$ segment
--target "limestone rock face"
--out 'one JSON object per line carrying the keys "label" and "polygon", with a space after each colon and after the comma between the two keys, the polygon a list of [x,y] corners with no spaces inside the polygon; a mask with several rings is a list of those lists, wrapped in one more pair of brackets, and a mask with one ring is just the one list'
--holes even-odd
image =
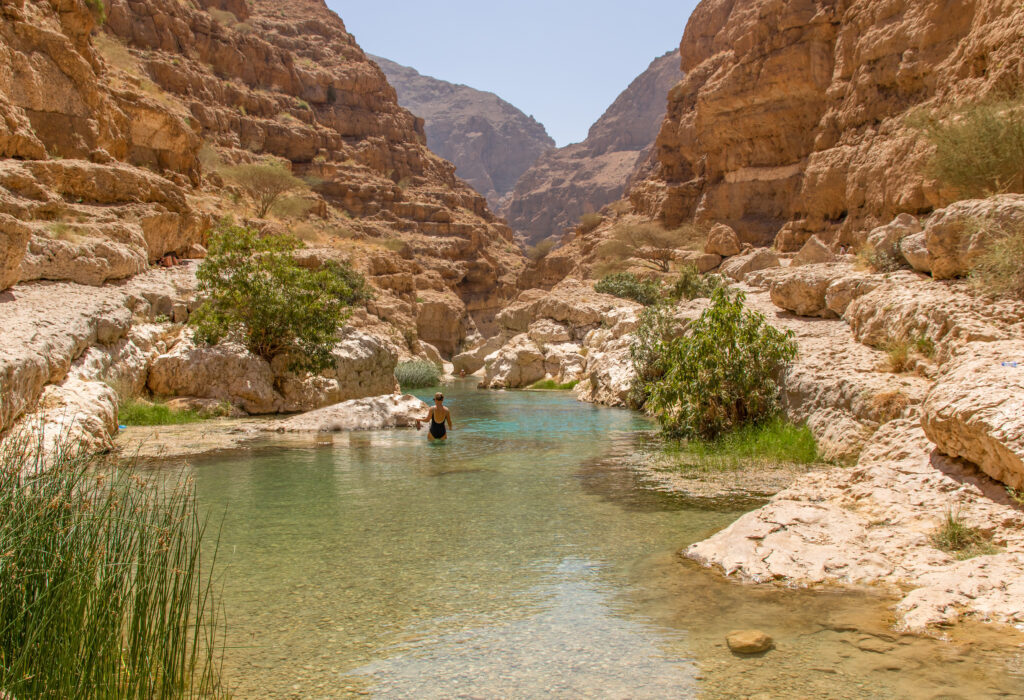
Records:
{"label": "limestone rock face", "polygon": [[944,366],[940,377],[926,398],[922,410],[922,425],[928,437],[944,454],[969,460],[991,477],[1016,489],[1024,489],[1024,340],[968,343],[957,356]]}
{"label": "limestone rock face", "polygon": [[736,255],[740,253],[742,248],[739,238],[734,230],[730,227],[724,224],[717,224],[710,229],[704,249],[706,253],[715,254],[725,257]]}
{"label": "limestone rock face", "polygon": [[890,223],[872,230],[867,237],[867,245],[877,253],[887,256],[893,260],[898,261],[901,257],[901,243],[907,237],[921,232],[922,228],[916,217],[906,212],[898,216]]}
{"label": "limestone rock face", "polygon": [[24,257],[26,246],[31,236],[31,229],[10,215],[0,213],[0,291],[19,281],[21,275],[20,266]]}
{"label": "limestone rock face", "polygon": [[677,51],[673,51],[652,62],[646,71],[635,79],[592,127],[585,141],[546,152],[521,176],[507,202],[499,211],[514,229],[523,233],[532,243],[557,234],[577,224],[583,214],[596,211],[620,197],[634,171],[647,160],[650,148],[665,112],[665,95],[681,78]]}
{"label": "limestone rock face", "polygon": [[1002,195],[982,200],[965,200],[954,203],[930,217],[925,228],[926,245],[932,274],[936,279],[946,279],[965,276],[970,272],[980,252],[985,249],[991,222],[1002,224],[1013,224],[1024,227],[1024,195]]}
{"label": "limestone rock face", "polygon": [[389,83],[396,89],[399,104],[423,120],[428,146],[436,153],[456,165],[456,174],[486,197],[490,206],[497,211],[523,173],[546,151],[554,148],[555,144],[542,125],[496,95],[423,75],[413,69],[376,56],[370,56],[384,71]]}
{"label": "limestone rock face", "polygon": [[684,221],[730,224],[745,242],[763,246],[777,237],[781,251],[797,251],[813,233],[829,244],[860,245],[864,232],[889,222],[901,212],[923,213],[946,205],[957,196],[929,179],[925,165],[932,151],[928,141],[904,121],[904,114],[927,101],[933,107],[961,104],[999,90],[1001,85],[1018,85],[1024,65],[1024,8],[994,0],[924,0],[912,2],[803,0],[781,4],[775,0],[705,0],[691,14],[680,47],[684,81],[669,93],[668,111],[654,148],[656,167],[651,177],[633,186],[629,197],[638,210],[673,227]]}
{"label": "limestone rock face", "polygon": [[544,378],[545,374],[545,357],[538,345],[525,334],[519,334],[510,339],[502,348],[485,359],[486,376],[483,385],[487,388],[512,388],[528,386]]}

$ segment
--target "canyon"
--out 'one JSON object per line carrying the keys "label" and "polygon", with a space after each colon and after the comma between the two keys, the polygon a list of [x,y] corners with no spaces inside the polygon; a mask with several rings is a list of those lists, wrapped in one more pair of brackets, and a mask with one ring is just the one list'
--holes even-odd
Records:
{"label": "canyon", "polygon": [[[83,0],[12,0],[2,5],[0,100],[0,436],[28,430],[70,435],[95,450],[117,449],[117,406],[128,395],[154,395],[200,410],[226,405],[243,420],[239,441],[261,432],[326,432],[410,425],[422,403],[396,394],[395,365],[415,357],[475,375],[486,389],[519,389],[543,380],[570,384],[580,401],[627,407],[635,374],[630,354],[644,307],[594,290],[610,241],[646,225],[680,233],[664,254],[675,272],[688,265],[722,277],[777,328],[793,332],[800,354],[779,378],[785,415],[810,429],[831,466],[800,477],[763,506],[685,550],[686,557],[738,580],[772,585],[875,584],[897,592],[896,626],[919,633],[966,619],[1024,623],[1024,514],[1012,496],[1024,487],[1024,315],[1019,301],[984,297],[967,280],[992,234],[967,224],[998,219],[1024,226],[1024,194],[1007,192],[970,200],[927,173],[932,147],[912,118],[922,110],[936,112],[1024,85],[1024,8],[1009,0],[790,0],[705,0],[694,10],[677,51],[661,57],[621,95],[581,144],[550,151],[543,128],[488,94],[465,92],[366,56],[323,0],[109,1],[101,17]],[[215,222],[227,215],[264,233],[290,232],[304,243],[296,256],[305,267],[346,260],[367,279],[375,294],[340,330],[329,370],[307,376],[254,355],[236,343],[196,344],[187,323],[198,305],[196,273]],[[261,217],[228,174],[232,165],[275,161],[307,183],[291,207]],[[998,551],[962,561],[934,546],[929,533],[952,511],[986,534]],[[454,161],[471,155],[482,169],[462,173],[431,150],[453,142],[430,124],[453,123],[482,137],[448,152]],[[913,341],[924,347],[901,372],[884,368],[889,348]],[[671,313],[683,330],[710,306],[701,298],[675,303]],[[532,242],[563,236],[549,254],[528,261],[515,233]],[[471,98],[499,114],[484,127],[458,101]],[[413,114],[406,93],[450,111]],[[874,269],[851,251],[892,258],[892,269]],[[598,222],[561,234],[589,212]]]}

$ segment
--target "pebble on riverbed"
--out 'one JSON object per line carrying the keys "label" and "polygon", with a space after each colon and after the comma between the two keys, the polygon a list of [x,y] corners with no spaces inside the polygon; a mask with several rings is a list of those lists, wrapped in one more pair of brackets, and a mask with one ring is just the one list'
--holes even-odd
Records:
{"label": "pebble on riverbed", "polygon": [[727,636],[726,640],[730,650],[737,654],[756,654],[768,651],[774,646],[774,640],[770,636],[759,630],[740,630],[731,632]]}

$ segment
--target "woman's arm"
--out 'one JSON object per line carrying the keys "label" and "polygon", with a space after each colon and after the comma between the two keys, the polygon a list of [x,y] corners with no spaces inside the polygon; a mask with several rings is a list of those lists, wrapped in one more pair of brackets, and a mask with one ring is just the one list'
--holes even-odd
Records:
{"label": "woman's arm", "polygon": [[426,417],[419,419],[415,419],[417,423],[417,429],[421,423],[429,421],[432,415],[433,407],[429,407]]}
{"label": "woman's arm", "polygon": [[451,415],[451,410],[449,409],[447,410],[446,421],[449,429],[453,429],[453,425]]}

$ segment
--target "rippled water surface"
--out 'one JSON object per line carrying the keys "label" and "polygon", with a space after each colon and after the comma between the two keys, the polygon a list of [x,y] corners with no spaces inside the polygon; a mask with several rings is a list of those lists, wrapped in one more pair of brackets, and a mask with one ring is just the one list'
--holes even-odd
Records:
{"label": "rippled water surface", "polygon": [[[742,512],[739,504],[696,502],[644,490],[626,466],[647,423],[631,412],[584,405],[561,393],[476,391],[467,381],[447,390],[456,428],[447,445],[427,445],[425,433],[408,430],[337,435],[331,445],[264,449],[199,461],[192,466],[203,505],[225,517],[219,550],[229,631],[225,671],[235,697],[325,698],[358,695],[403,698],[462,697],[794,697],[981,697],[1024,694],[1024,671],[1019,641],[983,628],[948,643],[897,635],[888,629],[889,600],[871,592],[774,590],[737,585],[677,557],[678,550],[730,523]],[[735,658],[723,644],[728,630],[754,626],[776,637],[778,649],[758,658]]]}

